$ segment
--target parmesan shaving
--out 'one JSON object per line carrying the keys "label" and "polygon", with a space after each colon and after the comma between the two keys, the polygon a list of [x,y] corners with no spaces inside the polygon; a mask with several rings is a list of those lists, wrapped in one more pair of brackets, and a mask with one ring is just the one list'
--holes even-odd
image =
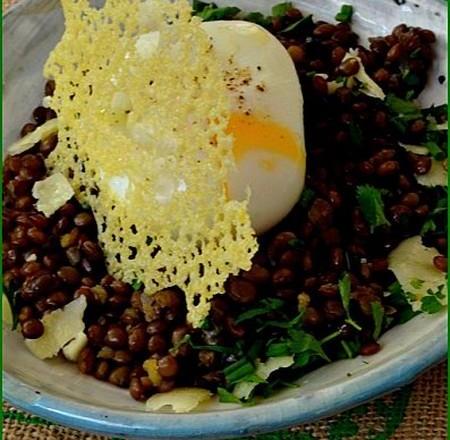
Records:
{"label": "parmesan shaving", "polygon": [[189,412],[196,408],[201,403],[207,400],[211,397],[211,393],[207,390],[199,388],[179,388],[166,393],[155,394],[147,400],[146,407],[146,411],[157,411],[165,407],[171,407],[172,411],[176,413],[184,413]]}
{"label": "parmesan shaving", "polygon": [[184,0],[167,1],[107,0],[103,9],[90,8],[88,0],[62,0],[67,30],[46,63],[45,76],[55,78],[56,88],[50,104],[57,113],[62,131],[58,144],[47,160],[48,167],[69,177],[77,198],[92,208],[99,228],[99,240],[103,248],[109,273],[127,282],[138,279],[145,284],[145,294],[152,294],[166,287],[178,286],[185,292],[188,309],[188,320],[197,327],[207,315],[211,296],[224,291],[224,282],[230,275],[249,269],[257,244],[247,210],[247,202],[229,201],[226,194],[227,175],[235,165],[232,150],[232,139],[227,131],[230,114],[230,104],[219,63],[214,56],[208,36],[202,29],[200,19],[192,16],[191,6]]}
{"label": "parmesan shaving", "polygon": [[[276,371],[282,368],[287,368],[294,364],[294,360],[293,356],[281,356],[279,357],[275,357],[269,358],[266,362],[262,363],[258,360],[256,362],[256,367],[255,374],[259,377],[264,380],[268,379],[271,374]],[[240,399],[244,399],[245,400],[249,398],[252,392],[257,385],[257,383],[251,382],[242,382],[237,384],[233,390],[233,395]]]}
{"label": "parmesan shaving", "polygon": [[448,174],[446,166],[448,162],[445,160],[441,161],[431,158],[431,167],[429,171],[425,174],[421,175],[416,175],[417,181],[422,185],[431,187],[438,186],[448,186]]}
{"label": "parmesan shaving", "polygon": [[72,362],[76,362],[80,353],[87,344],[88,340],[87,336],[84,332],[80,332],[76,337],[62,348],[63,354],[66,359]]}
{"label": "parmesan shaving", "polygon": [[38,127],[32,132],[28,134],[11,145],[7,150],[8,154],[13,155],[20,154],[34,147],[34,145],[43,140],[47,138],[58,131],[58,120],[55,118],[47,121],[42,125]]}
{"label": "parmesan shaving", "polygon": [[[335,80],[327,81],[328,94],[334,94],[336,90],[344,85],[349,88],[353,88],[357,85],[356,78],[361,85],[359,91],[365,95],[383,100],[385,99],[385,94],[379,85],[368,75],[360,58],[355,50],[351,49],[345,54],[341,64],[350,59],[356,59],[359,64],[359,69],[356,74],[345,78],[345,82],[339,82]],[[320,73],[315,75],[328,80],[328,75]]]}
{"label": "parmesan shaving", "polygon": [[83,332],[85,326],[83,320],[83,316],[87,305],[85,296],[81,296],[67,305],[62,309],[58,309],[43,316],[42,321],[44,328],[44,333],[40,338],[34,339],[25,339],[25,343],[28,349],[37,357],[41,359],[51,358],[57,355],[60,350],[67,344],[78,337],[79,333]]}
{"label": "parmesan shaving", "polygon": [[[431,167],[429,171],[425,174],[421,175],[415,175],[418,182],[422,185],[431,187],[438,186],[448,186],[448,173],[447,158],[441,161],[431,158]],[[429,155],[429,151],[427,147],[421,146],[408,144],[404,144],[400,143],[400,145],[408,151],[420,155]]]}
{"label": "parmesan shaving", "polygon": [[444,298],[440,300],[441,304],[447,305],[447,281],[444,273],[438,270],[433,263],[433,258],[440,254],[433,248],[428,248],[423,245],[420,235],[406,239],[401,244],[391,252],[388,258],[390,271],[392,270],[403,289],[406,293],[414,311],[421,310],[421,299],[427,295],[428,290],[435,292],[442,286],[444,286],[442,291]]}
{"label": "parmesan shaving", "polygon": [[44,213],[48,218],[74,196],[74,191],[66,177],[60,173],[55,173],[41,181],[36,182],[33,187],[32,192],[33,197],[37,199],[36,209]]}
{"label": "parmesan shaving", "polygon": [[362,62],[360,57],[357,56],[357,51],[350,49],[343,58],[342,63],[350,59],[356,59],[359,63],[359,69],[357,73],[350,78],[356,78],[363,86],[359,89],[361,93],[363,93],[370,97],[377,98],[383,100],[385,99],[385,94],[381,88],[367,73]]}

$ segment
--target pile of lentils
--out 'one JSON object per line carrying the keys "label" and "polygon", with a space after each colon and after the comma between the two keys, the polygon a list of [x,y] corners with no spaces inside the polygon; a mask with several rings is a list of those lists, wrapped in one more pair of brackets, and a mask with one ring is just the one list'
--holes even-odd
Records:
{"label": "pile of lentils", "polygon": [[[360,67],[354,59],[340,65],[348,48],[355,48],[367,72],[386,92],[401,97],[415,97],[423,89],[432,60],[435,37],[432,31],[399,24],[389,36],[372,38],[368,49],[358,45],[358,37],[347,23],[332,24],[319,21],[288,36],[280,30],[302,17],[301,11],[291,7],[284,16],[273,19],[268,27],[286,47],[296,66],[304,95],[305,128],[308,158],[305,196],[282,223],[259,239],[260,248],[249,271],[230,277],[226,284],[226,292],[213,298],[209,317],[201,329],[193,329],[186,321],[186,307],[183,292],[176,288],[163,290],[150,297],[142,294],[143,286],[132,286],[107,274],[102,250],[98,243],[96,222],[91,212],[72,199],[49,218],[36,210],[31,192],[34,183],[44,178],[47,172],[44,160],[57,145],[57,134],[50,136],[25,153],[7,157],[4,164],[3,205],[3,261],[5,289],[13,294],[13,305],[23,337],[32,339],[41,337],[44,329],[40,319],[46,313],[62,307],[83,294],[89,303],[84,317],[88,344],[77,359],[80,372],[129,390],[132,398],[142,401],[157,392],[165,392],[179,386],[193,385],[215,390],[226,385],[225,368],[235,362],[252,347],[256,356],[261,356],[261,346],[281,335],[283,327],[258,326],[253,319],[241,321],[236,318],[268,298],[278,300],[276,310],[264,318],[293,319],[303,309],[299,326],[322,342],[330,333],[338,336],[322,346],[331,360],[344,358],[339,341],[345,340],[354,350],[353,355],[372,355],[381,349],[374,337],[371,303],[379,302],[389,320],[383,331],[399,322],[406,305],[390,304],[383,294],[396,279],[388,269],[387,255],[403,238],[418,234],[439,199],[435,191],[418,184],[414,174],[427,174],[431,165],[431,158],[408,153],[400,147],[385,104],[342,85],[333,95],[329,95],[325,79],[315,73],[327,73],[330,79],[355,74]],[[391,225],[371,230],[355,197],[355,186],[368,183],[387,190],[384,211]],[[350,276],[352,318],[360,325],[360,330],[349,324],[339,291],[338,282],[345,270]],[[445,272],[447,241],[445,233],[435,233],[427,239],[442,255],[435,259],[435,265]],[[21,135],[25,135],[56,115],[52,110],[39,106],[33,113],[33,121],[22,128]],[[418,119],[410,122],[404,135],[412,143],[421,143],[426,121]],[[325,361],[317,358],[307,365],[285,374],[297,377]],[[147,359],[155,359],[157,369],[152,376],[143,366]],[[414,75],[414,84],[409,84],[402,70],[405,65]],[[44,94],[53,95],[55,84],[48,80]],[[253,343],[261,340],[260,349]]]}

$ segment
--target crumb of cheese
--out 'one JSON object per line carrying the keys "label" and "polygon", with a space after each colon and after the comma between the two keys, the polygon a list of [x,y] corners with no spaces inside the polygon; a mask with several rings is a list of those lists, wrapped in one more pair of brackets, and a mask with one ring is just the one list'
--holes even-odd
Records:
{"label": "crumb of cheese", "polygon": [[107,0],[103,9],[90,8],[88,0],[62,0],[67,27],[62,39],[47,61],[45,73],[57,82],[51,106],[57,112],[60,128],[58,145],[47,161],[48,167],[69,177],[78,199],[92,207],[96,218],[109,272],[128,282],[138,279],[145,284],[147,295],[176,284],[186,293],[189,320],[195,327],[200,324],[209,311],[209,299],[217,293],[222,293],[225,280],[230,275],[249,268],[257,246],[247,209],[247,203],[228,200],[225,191],[228,173],[233,166],[232,139],[226,131],[230,115],[229,101],[220,66],[213,53],[210,42],[197,17],[192,17],[190,4],[184,0],[167,1]]}

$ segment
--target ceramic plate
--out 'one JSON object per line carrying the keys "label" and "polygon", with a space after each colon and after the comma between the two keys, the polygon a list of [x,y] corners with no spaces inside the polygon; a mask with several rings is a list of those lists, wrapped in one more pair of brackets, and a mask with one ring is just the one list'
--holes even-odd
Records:
{"label": "ceramic plate", "polygon": [[[25,349],[21,336],[10,331],[4,331],[4,396],[13,405],[58,423],[87,431],[131,438],[173,439],[178,438],[201,439],[238,436],[279,429],[294,424],[312,421],[342,411],[393,390],[413,380],[418,374],[444,357],[447,349],[447,315],[443,313],[431,316],[418,316],[411,321],[393,329],[381,338],[383,350],[374,356],[336,362],[326,366],[304,377],[299,388],[285,390],[256,406],[244,408],[215,402],[199,407],[195,413],[181,415],[146,413],[143,405],[130,399],[127,392],[78,373],[75,366],[58,360],[44,362],[35,358]],[[31,109],[40,104],[44,81],[41,73],[44,62],[63,32],[63,20],[58,0],[23,0],[7,13],[4,22],[4,145],[8,145],[16,139],[20,128],[29,118]],[[439,75],[447,76],[446,7],[438,0],[407,2],[399,7],[393,0],[345,0],[355,6],[354,29],[362,37],[386,34],[396,25],[403,22],[432,29],[438,35],[437,60],[431,73],[429,86],[421,98],[423,105],[441,104],[447,97],[447,83],[440,85],[437,80]],[[320,2],[294,1],[304,12],[312,12],[318,18],[332,21],[341,4],[340,0],[321,0]],[[251,0],[229,1],[245,10],[258,10],[266,13],[275,1]]]}

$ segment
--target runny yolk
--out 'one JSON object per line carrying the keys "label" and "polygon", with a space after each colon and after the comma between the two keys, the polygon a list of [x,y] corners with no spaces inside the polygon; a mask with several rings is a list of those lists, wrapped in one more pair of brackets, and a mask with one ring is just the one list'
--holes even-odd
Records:
{"label": "runny yolk", "polygon": [[[257,150],[261,150],[278,154],[290,159],[299,164],[304,158],[303,150],[298,138],[289,128],[273,121],[261,118],[256,116],[239,113],[232,113],[229,123],[228,132],[234,136],[234,142],[233,151],[237,162],[241,159],[248,153]],[[262,167],[269,170],[275,168],[275,163],[268,163],[266,159]]]}

